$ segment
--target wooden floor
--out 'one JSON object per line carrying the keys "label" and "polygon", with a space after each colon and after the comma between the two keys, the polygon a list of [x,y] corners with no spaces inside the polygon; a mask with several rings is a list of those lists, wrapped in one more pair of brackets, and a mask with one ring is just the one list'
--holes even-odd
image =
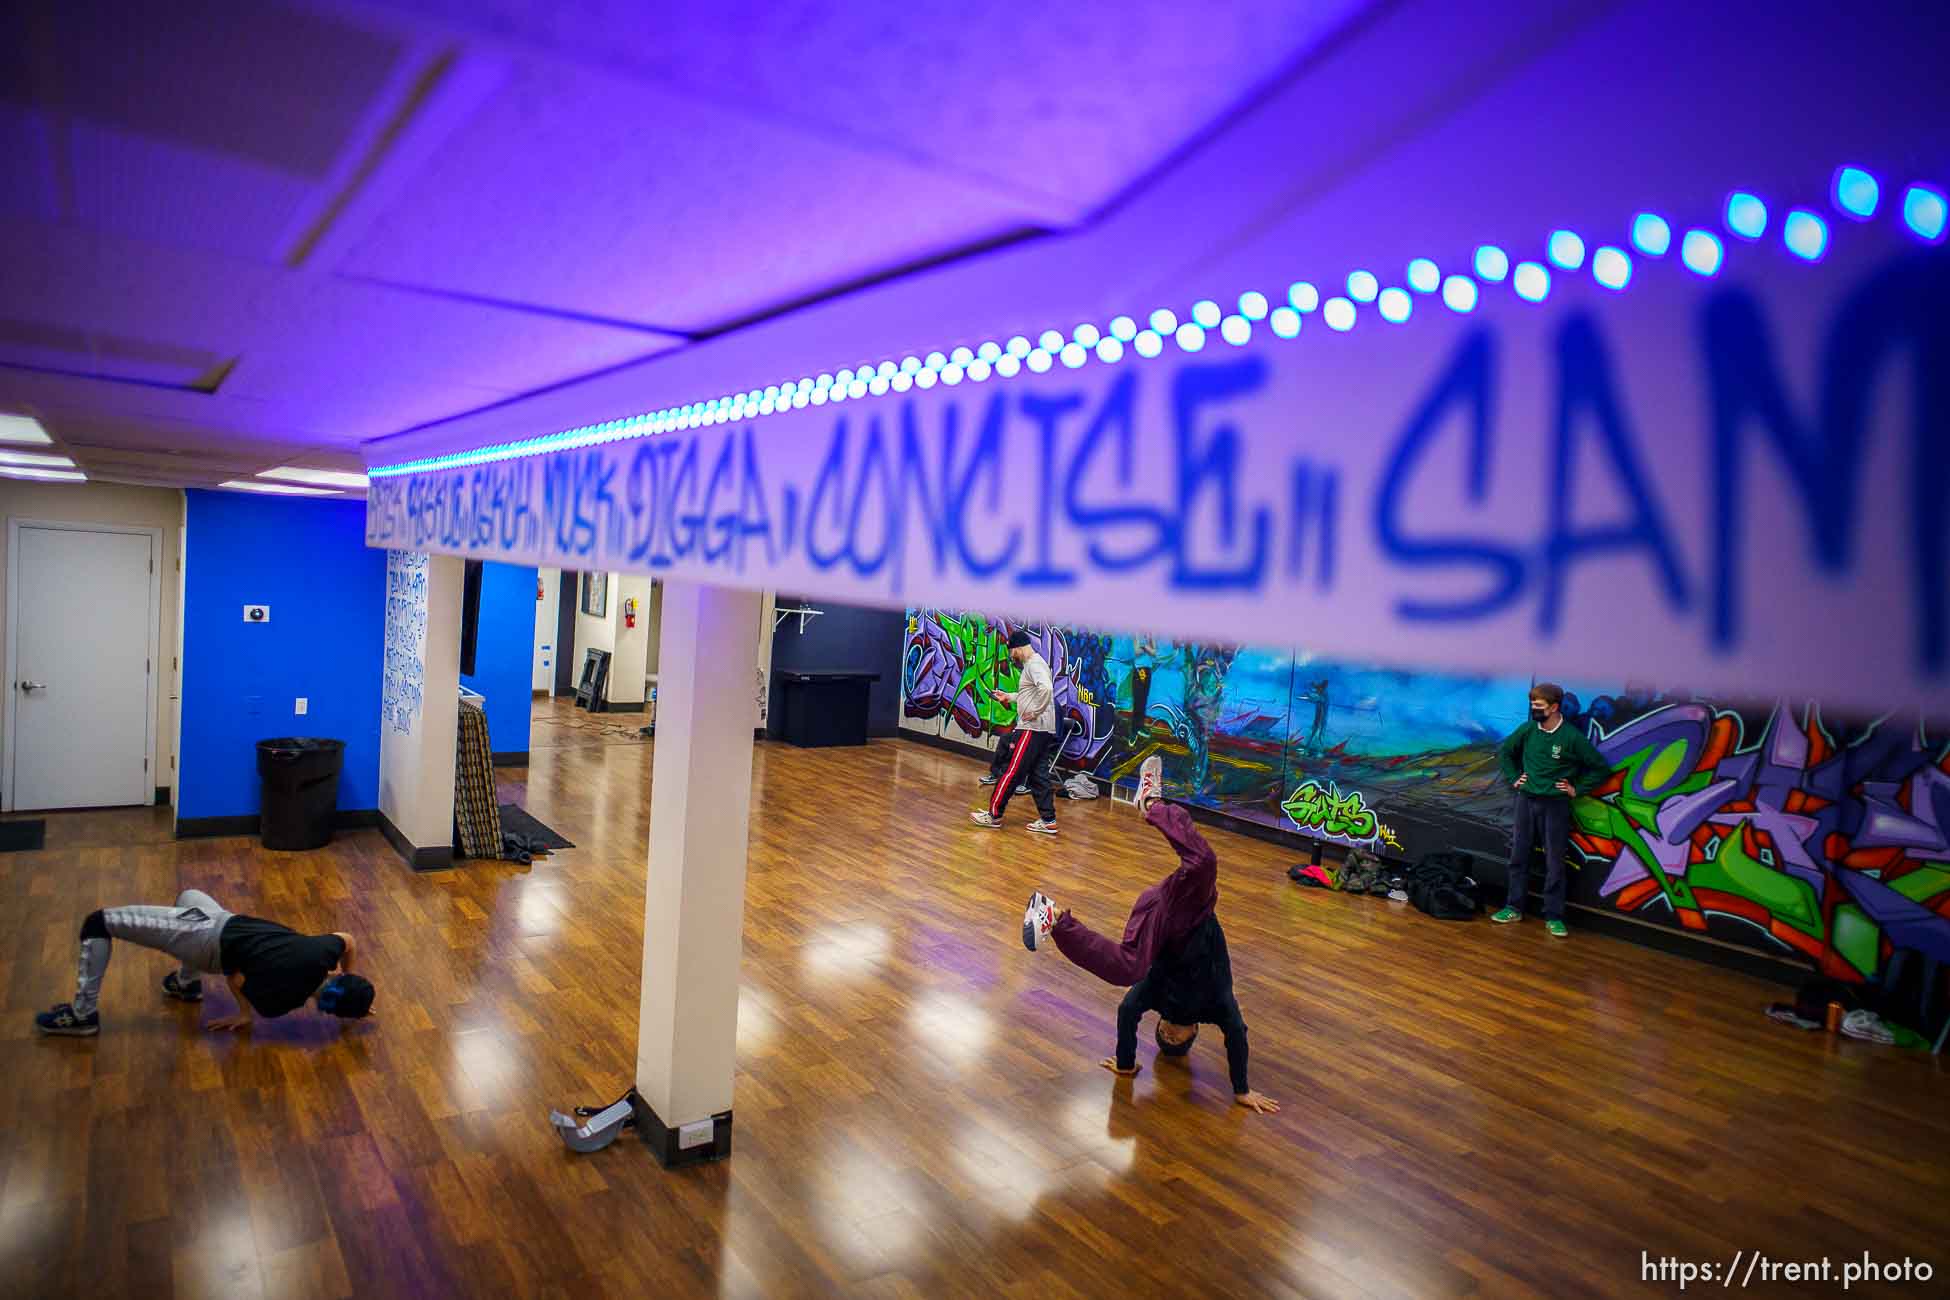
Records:
{"label": "wooden floor", "polygon": [[[1553,942],[1539,925],[1440,924],[1401,905],[1298,889],[1274,847],[1219,832],[1221,906],[1253,1047],[1253,1084],[1285,1105],[1267,1118],[1233,1106],[1216,1033],[1181,1062],[1155,1067],[1147,1031],[1135,1082],[1103,1073],[1118,993],[1018,938],[1023,898],[1036,886],[1108,930],[1172,858],[1127,806],[1063,804],[1061,839],[970,826],[978,764],[905,742],[816,752],[762,744],[757,755],[732,1160],[669,1174],[632,1140],[591,1156],[567,1155],[546,1123],[547,1108],[614,1099],[633,1074],[650,748],[629,734],[544,719],[505,792],[580,846],[530,868],[488,864],[417,877],[371,832],[311,854],[266,854],[246,839],[172,843],[160,812],[53,817],[45,852],[0,854],[0,1296],[905,1295],[1535,1296],[1676,1294],[1641,1282],[1642,1252],[1721,1262],[1754,1249],[1793,1259],[1913,1256],[1950,1270],[1950,1114],[1941,1060],[1772,1025],[1760,1013],[1774,987],[1588,933]],[[118,945],[97,1040],[40,1040],[29,1014],[71,994],[76,924],[95,906],[166,901],[187,886],[303,928],[352,930],[380,994],[375,1023],[351,1028],[302,1012],[242,1040],[198,1031],[199,1009],[163,1003],[159,956]]]}

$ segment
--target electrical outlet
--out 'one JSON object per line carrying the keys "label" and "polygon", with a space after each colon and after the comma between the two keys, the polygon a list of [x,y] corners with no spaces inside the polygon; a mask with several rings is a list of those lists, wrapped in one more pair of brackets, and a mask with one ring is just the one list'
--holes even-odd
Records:
{"label": "electrical outlet", "polygon": [[268,623],[270,619],[270,607],[266,605],[248,604],[243,607],[243,620],[248,623]]}
{"label": "electrical outlet", "polygon": [[308,713],[308,698],[304,697],[298,697],[295,702],[295,711],[296,715],[303,716]]}
{"label": "electrical outlet", "polygon": [[680,1126],[678,1140],[678,1146],[681,1151],[710,1144],[714,1137],[714,1121],[709,1118]]}

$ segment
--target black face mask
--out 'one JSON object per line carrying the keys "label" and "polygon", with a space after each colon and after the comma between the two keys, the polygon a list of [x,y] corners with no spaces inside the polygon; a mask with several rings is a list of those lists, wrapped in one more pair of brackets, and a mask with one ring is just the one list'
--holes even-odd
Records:
{"label": "black face mask", "polygon": [[1547,705],[1533,704],[1530,711],[1533,719],[1540,721],[1547,717],[1549,710]]}

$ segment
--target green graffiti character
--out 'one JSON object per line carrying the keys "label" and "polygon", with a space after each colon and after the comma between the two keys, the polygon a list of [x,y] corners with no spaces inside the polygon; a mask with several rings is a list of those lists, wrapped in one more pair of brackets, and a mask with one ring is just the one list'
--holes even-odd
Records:
{"label": "green graffiti character", "polygon": [[1300,828],[1320,831],[1328,836],[1366,843],[1378,838],[1381,829],[1373,810],[1368,807],[1361,792],[1354,790],[1343,796],[1333,781],[1324,792],[1316,781],[1309,780],[1301,784],[1282,805],[1283,812]]}

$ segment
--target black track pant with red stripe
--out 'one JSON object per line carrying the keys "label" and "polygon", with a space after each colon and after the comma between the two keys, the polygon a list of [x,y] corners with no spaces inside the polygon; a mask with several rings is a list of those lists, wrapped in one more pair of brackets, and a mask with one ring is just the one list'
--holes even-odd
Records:
{"label": "black track pant with red stripe", "polygon": [[1015,730],[1005,733],[992,752],[991,756],[989,774],[995,781],[1000,781],[1010,762],[1018,738],[1022,733]]}
{"label": "black track pant with red stripe", "polygon": [[994,786],[989,811],[997,820],[1002,817],[1017,784],[1025,780],[1042,820],[1054,822],[1055,818],[1054,796],[1054,767],[1058,752],[1055,734],[1039,731],[1018,731],[1012,755],[1000,781]]}

